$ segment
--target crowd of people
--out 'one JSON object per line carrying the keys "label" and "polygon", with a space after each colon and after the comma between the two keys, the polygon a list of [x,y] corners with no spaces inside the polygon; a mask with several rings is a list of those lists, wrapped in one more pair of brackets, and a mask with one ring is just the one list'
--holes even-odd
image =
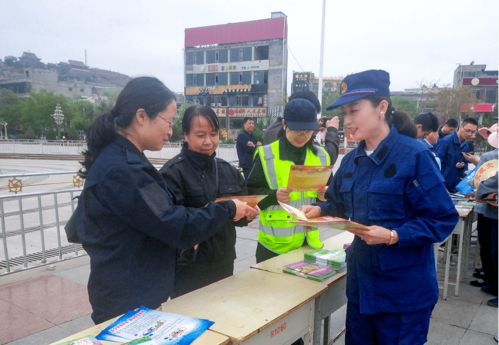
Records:
{"label": "crowd of people", "polygon": [[[132,79],[121,92],[112,110],[96,119],[87,133],[88,148],[81,173],[87,179],[77,209],[76,237],[90,256],[91,270],[88,285],[93,321],[99,323],[142,305],[155,309],[164,302],[232,275],[234,271],[236,226],[245,226],[258,216],[258,241],[255,261],[260,262],[303,246],[322,248],[319,229],[289,222],[289,215],[278,203],[283,202],[302,209],[308,218],[329,215],[350,219],[366,226],[365,230],[352,230],[355,239],[347,249],[347,294],[346,344],[425,344],[430,317],[439,295],[433,246],[450,236],[459,218],[450,195],[468,170],[468,163],[479,166],[497,157],[497,125],[478,131],[494,149],[480,157],[474,154],[474,142],[479,124],[471,117],[459,123],[451,118],[440,127],[438,117],[431,112],[419,114],[416,118],[395,109],[390,99],[390,75],[384,70],[369,70],[347,76],[341,83],[339,98],[326,109],[341,109],[346,130],[359,145],[343,157],[337,171],[325,187],[299,192],[288,188],[288,176],[291,165],[332,166],[339,157],[339,117],[317,121],[322,105],[311,91],[297,92],[289,98],[282,115],[258,138],[254,135],[255,121],[245,117],[236,145],[241,171],[216,156],[220,126],[215,112],[208,106],[192,105],[182,115],[183,146],[180,153],[171,159],[158,171],[144,155],[144,150],[160,150],[171,135],[177,109],[174,95],[158,78],[146,77]],[[495,296],[497,308],[497,201],[497,173],[477,186],[476,199],[485,201],[477,208],[479,237],[483,269],[476,284]],[[245,194],[267,196],[256,206],[250,206],[236,197]]]}

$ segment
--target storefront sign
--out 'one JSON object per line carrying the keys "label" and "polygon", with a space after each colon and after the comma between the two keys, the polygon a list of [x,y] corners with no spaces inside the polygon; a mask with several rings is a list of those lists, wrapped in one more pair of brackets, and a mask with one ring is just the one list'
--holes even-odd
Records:
{"label": "storefront sign", "polygon": [[216,107],[212,109],[214,110],[218,117],[226,117],[228,112],[228,117],[236,117],[240,118],[249,117],[267,117],[267,108],[263,107]]}

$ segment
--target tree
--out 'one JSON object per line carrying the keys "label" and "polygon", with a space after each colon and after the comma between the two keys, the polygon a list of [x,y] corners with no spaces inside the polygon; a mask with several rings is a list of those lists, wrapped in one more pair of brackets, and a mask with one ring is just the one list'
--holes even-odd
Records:
{"label": "tree", "polygon": [[391,96],[392,104],[392,105],[396,110],[405,112],[414,117],[418,114],[417,102],[415,100],[411,100],[404,97],[398,96],[393,96],[392,98]]}
{"label": "tree", "polygon": [[441,117],[441,123],[449,118],[460,119],[461,107],[465,104],[470,104],[475,102],[475,96],[472,89],[467,87],[462,87],[458,88],[442,88],[437,97],[437,112]]}

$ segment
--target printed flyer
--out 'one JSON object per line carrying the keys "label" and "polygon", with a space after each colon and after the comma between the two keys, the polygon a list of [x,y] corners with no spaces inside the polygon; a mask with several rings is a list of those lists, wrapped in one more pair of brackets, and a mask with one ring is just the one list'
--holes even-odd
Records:
{"label": "printed flyer", "polygon": [[315,225],[320,224],[330,224],[334,228],[340,230],[367,230],[366,226],[340,217],[324,216],[313,218],[307,218],[303,212],[299,209],[287,204],[278,201],[280,206],[298,220],[291,220],[291,222],[302,225],[307,226]]}
{"label": "printed flyer", "polygon": [[172,344],[186,345],[190,344],[215,322],[214,321],[189,317],[176,314],[157,311],[142,306],[132,311],[127,312],[120,318],[104,329],[96,338],[100,340],[113,341],[125,343],[135,340],[146,340],[147,344],[164,345],[174,345]]}
{"label": "printed flyer", "polygon": [[318,190],[326,186],[329,178],[332,172],[332,166],[314,166],[296,165],[292,165],[290,169],[287,188],[291,189],[294,191],[299,191]]}

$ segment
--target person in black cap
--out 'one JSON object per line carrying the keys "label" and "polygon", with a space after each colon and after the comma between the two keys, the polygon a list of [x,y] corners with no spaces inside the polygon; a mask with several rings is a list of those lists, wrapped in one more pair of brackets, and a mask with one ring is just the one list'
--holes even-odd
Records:
{"label": "person in black cap", "polygon": [[417,139],[421,142],[432,152],[439,169],[441,168],[441,164],[440,159],[436,156],[435,151],[434,145],[436,145],[438,141],[438,130],[439,122],[437,116],[430,112],[420,114],[413,120],[416,126],[417,132]]}
{"label": "person in black cap", "polygon": [[442,177],[430,151],[414,139],[415,127],[408,115],[394,110],[390,100],[389,74],[381,70],[370,70],[347,76],[340,85],[340,98],[328,108],[341,108],[344,115],[345,125],[359,143],[358,147],[344,157],[326,192],[327,201],[303,207],[306,216],[311,218],[323,215],[339,216],[366,225],[366,229],[349,229],[356,236],[347,251],[347,308],[345,344],[381,344],[385,345],[404,344],[418,345],[426,342],[431,314],[439,294],[434,261],[433,243],[443,241],[453,230],[458,220],[458,215],[444,185]]}
{"label": "person in black cap", "polygon": [[270,195],[259,203],[261,213],[256,254],[256,261],[260,262],[283,253],[296,249],[306,244],[316,248],[322,247],[317,228],[307,230],[302,226],[288,222],[290,215],[279,206],[279,201],[298,207],[315,202],[321,191],[315,190],[303,192],[294,192],[286,188],[291,165],[320,165],[325,166],[331,164],[330,158],[324,148],[314,144],[313,134],[318,128],[315,107],[310,101],[303,99],[292,99],[284,108],[284,124],[279,135],[280,139],[257,149],[254,166],[247,181],[248,194],[262,194]]}
{"label": "person in black cap", "polygon": [[[330,119],[325,117],[322,120],[321,127],[325,127],[324,143],[325,149],[329,154],[333,166],[339,156],[339,137],[338,133],[339,125],[339,118],[336,116]],[[278,136],[282,128],[283,122],[283,117],[278,117],[268,128],[264,130],[263,139],[263,143],[264,145],[272,143],[274,141],[279,139]],[[321,105],[316,95],[311,90],[302,90],[294,93],[289,97],[288,101],[295,99],[305,99],[311,102],[314,106],[317,114],[320,114],[321,110]]]}

